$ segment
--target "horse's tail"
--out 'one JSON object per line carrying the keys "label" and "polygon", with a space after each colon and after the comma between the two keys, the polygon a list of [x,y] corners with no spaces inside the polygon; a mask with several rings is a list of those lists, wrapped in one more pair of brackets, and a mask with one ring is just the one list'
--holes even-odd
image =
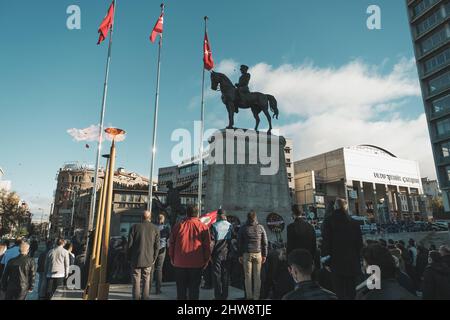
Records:
{"label": "horse's tail", "polygon": [[271,110],[274,114],[273,113],[273,118],[274,118],[278,119],[279,113],[279,111],[277,107],[277,101],[275,97],[271,95],[267,95],[268,101],[269,101],[269,105]]}

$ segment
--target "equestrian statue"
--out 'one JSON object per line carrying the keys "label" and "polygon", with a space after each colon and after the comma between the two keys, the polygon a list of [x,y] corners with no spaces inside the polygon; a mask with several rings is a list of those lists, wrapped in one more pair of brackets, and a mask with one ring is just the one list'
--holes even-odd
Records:
{"label": "equestrian statue", "polygon": [[251,109],[256,122],[255,131],[258,131],[260,120],[259,115],[262,111],[267,118],[269,125],[269,129],[267,133],[271,135],[272,125],[271,117],[269,113],[269,107],[273,114],[273,118],[278,120],[279,112],[277,105],[277,101],[274,96],[257,92],[250,92],[249,87],[251,76],[248,72],[248,66],[242,65],[240,69],[242,74],[240,77],[239,82],[233,85],[230,79],[226,75],[217,72],[211,71],[211,89],[215,91],[221,90],[222,95],[222,101],[225,105],[228,111],[229,123],[227,129],[234,129],[234,113],[239,113],[239,108],[244,109]]}

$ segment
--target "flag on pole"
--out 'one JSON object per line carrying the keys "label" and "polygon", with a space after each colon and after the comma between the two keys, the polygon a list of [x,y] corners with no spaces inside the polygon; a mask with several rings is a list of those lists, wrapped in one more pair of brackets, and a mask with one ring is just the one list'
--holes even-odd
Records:
{"label": "flag on pole", "polygon": [[98,42],[97,45],[98,45],[106,39],[108,35],[109,30],[110,30],[114,23],[114,0],[109,8],[108,12],[101,24],[98,30],[99,36]]}
{"label": "flag on pole", "polygon": [[208,227],[211,227],[217,220],[218,211],[215,211],[208,213],[200,217],[200,221]]}
{"label": "flag on pole", "polygon": [[158,34],[159,34],[162,36],[163,31],[164,17],[164,13],[161,13],[161,14],[156,23],[153,29],[150,37],[150,41],[153,43],[154,43]]}
{"label": "flag on pole", "polygon": [[203,57],[204,63],[204,68],[207,70],[212,70],[214,67],[214,63],[212,55],[211,47],[209,41],[207,32],[205,30],[204,45],[204,59]]}

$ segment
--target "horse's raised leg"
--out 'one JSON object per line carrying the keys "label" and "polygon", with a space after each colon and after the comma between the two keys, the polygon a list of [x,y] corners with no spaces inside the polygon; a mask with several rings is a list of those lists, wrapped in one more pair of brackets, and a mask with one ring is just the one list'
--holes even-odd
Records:
{"label": "horse's raised leg", "polygon": [[252,108],[252,112],[256,122],[255,131],[258,132],[258,129],[260,121],[259,112],[256,110]]}
{"label": "horse's raised leg", "polygon": [[269,129],[267,133],[270,135],[271,133],[272,128],[271,117],[267,108],[263,110],[264,113],[269,123]]}

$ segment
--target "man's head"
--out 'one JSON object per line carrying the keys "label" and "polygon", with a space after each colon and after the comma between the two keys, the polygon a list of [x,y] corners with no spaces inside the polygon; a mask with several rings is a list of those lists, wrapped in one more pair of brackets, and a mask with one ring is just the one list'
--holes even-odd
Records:
{"label": "man's head", "polygon": [[335,209],[341,211],[347,212],[348,208],[348,204],[346,200],[341,198],[337,198],[335,202]]}
{"label": "man's head", "polygon": [[21,255],[28,255],[30,246],[27,242],[22,242],[19,246],[19,250]]}
{"label": "man's head", "polygon": [[307,250],[303,249],[297,249],[293,251],[288,255],[288,268],[291,275],[295,282],[298,283],[306,281],[311,280],[311,276],[313,271],[314,265],[312,255]]}
{"label": "man's head", "polygon": [[56,241],[56,245],[59,247],[64,246],[65,244],[65,240],[61,238],[60,238]]}
{"label": "man's head", "polygon": [[53,241],[49,240],[46,242],[46,249],[49,250],[51,249],[53,245]]}
{"label": "man's head", "polygon": [[381,277],[385,279],[395,278],[396,270],[396,263],[394,257],[389,250],[385,247],[379,244],[373,244],[366,247],[362,250],[362,255],[364,262],[364,267],[366,268],[369,266],[379,266],[381,273]]}
{"label": "man's head", "polygon": [[169,181],[166,183],[166,187],[170,189],[173,188],[173,182],[171,181]]}
{"label": "man's head", "polygon": [[409,245],[411,246],[415,246],[415,240],[411,238],[410,238],[408,242]]}
{"label": "man's head", "polygon": [[146,221],[150,221],[151,217],[151,212],[147,210],[145,212],[144,210],[143,216],[143,220]]}
{"label": "man's head", "polygon": [[198,209],[196,205],[188,205],[187,208],[187,217],[190,218],[194,217],[198,217]]}
{"label": "man's head", "polygon": [[165,223],[165,215],[161,213],[160,215],[159,213],[158,220],[159,224],[162,225]]}
{"label": "man's head", "polygon": [[245,65],[241,65],[240,70],[242,74],[248,73],[247,72],[249,68],[249,67]]}
{"label": "man's head", "polygon": [[257,221],[257,215],[255,211],[253,210],[249,212],[247,216],[247,219],[250,224],[258,222]]}
{"label": "man's head", "polygon": [[73,248],[73,244],[71,243],[66,243],[64,247],[67,251],[72,252]]}
{"label": "man's head", "polygon": [[220,220],[227,220],[226,213],[227,212],[223,209],[219,209],[217,215],[217,219]]}
{"label": "man's head", "polygon": [[15,242],[15,246],[20,246],[23,241],[23,239],[21,238],[16,238]]}
{"label": "man's head", "polygon": [[298,204],[294,204],[293,206],[292,204],[292,215],[294,219],[301,217],[302,213],[300,208]]}

